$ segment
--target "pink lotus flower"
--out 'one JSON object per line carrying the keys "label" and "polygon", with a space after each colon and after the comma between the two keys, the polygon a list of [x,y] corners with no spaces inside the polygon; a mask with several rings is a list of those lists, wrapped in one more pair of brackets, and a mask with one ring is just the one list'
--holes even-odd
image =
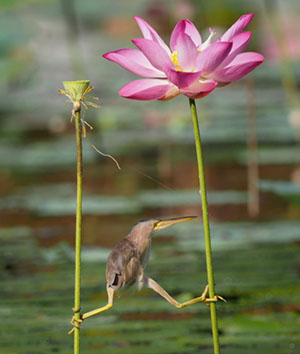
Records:
{"label": "pink lotus flower", "polygon": [[263,62],[264,58],[260,53],[248,52],[241,53],[249,42],[252,33],[243,30],[253,18],[254,14],[247,14],[242,16],[218,39],[212,42],[215,31],[210,28],[210,35],[204,43],[198,31],[190,20],[180,20],[173,30],[170,41],[170,49],[154,29],[145,21],[138,17],[134,17],[144,37],[132,40],[138,49],[122,49],[106,53],[103,57],[116,63],[132,73],[146,78],[130,82],[120,89],[119,94],[124,97],[139,100],[165,100],[173,98],[181,93],[193,99],[201,98],[209,94],[218,86],[222,86],[243,77]]}

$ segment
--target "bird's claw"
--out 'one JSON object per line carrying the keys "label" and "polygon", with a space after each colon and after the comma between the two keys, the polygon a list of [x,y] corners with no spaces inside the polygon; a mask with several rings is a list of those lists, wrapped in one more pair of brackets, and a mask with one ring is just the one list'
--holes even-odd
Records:
{"label": "bird's claw", "polygon": [[[70,335],[74,332],[75,328],[80,329],[81,327],[80,325],[83,321],[80,314],[80,318],[75,318],[75,316],[74,314],[70,322],[73,327],[68,333],[68,335]],[[76,309],[72,308],[72,309],[75,314],[81,311],[79,310],[81,309]]]}
{"label": "bird's claw", "polygon": [[227,302],[227,300],[221,296],[217,295],[216,295],[218,300],[220,300],[224,302]]}
{"label": "bird's claw", "polygon": [[204,303],[209,307],[210,305],[210,303],[219,301],[220,300],[224,302],[227,302],[222,296],[216,295],[212,298],[209,298],[208,292],[209,288],[208,285],[207,285],[203,294],[205,297]]}

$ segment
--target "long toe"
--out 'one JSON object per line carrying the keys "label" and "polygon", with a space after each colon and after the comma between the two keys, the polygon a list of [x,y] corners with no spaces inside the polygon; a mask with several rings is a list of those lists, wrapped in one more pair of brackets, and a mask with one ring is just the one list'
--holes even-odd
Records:
{"label": "long toe", "polygon": [[205,303],[209,305],[209,303],[216,302],[220,300],[224,302],[227,302],[222,296],[216,295],[212,298],[207,298],[205,299]]}
{"label": "long toe", "polygon": [[217,298],[222,301],[225,302],[227,302],[226,299],[225,299],[221,296],[217,295]]}
{"label": "long toe", "polygon": [[70,322],[73,327],[68,333],[68,335],[72,334],[74,332],[75,328],[81,329],[79,328],[81,328],[79,324],[80,324],[84,321],[81,319],[77,319],[73,316]]}

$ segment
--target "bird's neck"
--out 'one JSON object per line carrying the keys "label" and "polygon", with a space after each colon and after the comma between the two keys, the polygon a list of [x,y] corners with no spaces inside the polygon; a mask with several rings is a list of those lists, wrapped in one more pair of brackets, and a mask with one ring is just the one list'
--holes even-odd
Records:
{"label": "bird's neck", "polygon": [[141,223],[140,223],[135,226],[127,237],[135,246],[137,253],[141,256],[147,252],[147,250],[151,244],[151,232],[153,231],[153,227],[154,226]]}

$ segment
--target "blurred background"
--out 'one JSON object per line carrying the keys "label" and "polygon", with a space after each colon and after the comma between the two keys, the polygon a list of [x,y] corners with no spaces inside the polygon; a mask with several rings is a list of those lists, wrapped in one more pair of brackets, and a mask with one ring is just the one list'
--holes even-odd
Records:
{"label": "blurred background", "polygon": [[[300,237],[300,107],[299,94],[300,72],[300,4],[298,0],[279,1],[197,0],[150,1],[44,0],[0,0],[0,7],[0,268],[0,354],[71,353],[73,341],[67,334],[72,314],[76,185],[75,166],[76,151],[74,125],[70,124],[71,106],[57,91],[65,80],[89,79],[102,108],[85,111],[85,118],[94,128],[84,140],[84,159],[82,308],[84,312],[106,304],[105,263],[110,250],[141,219],[201,214],[193,133],[187,98],[183,96],[167,102],[143,102],[127,100],[118,96],[118,90],[135,76],[101,57],[105,52],[134,46],[129,39],[142,36],[132,16],[137,15],[148,21],[167,41],[175,24],[183,18],[191,19],[206,39],[209,26],[221,33],[245,13],[254,12],[255,16],[248,29],[254,32],[248,48],[265,55],[265,62],[245,79],[215,91],[203,100],[197,101],[205,158],[216,289],[229,303],[217,305],[222,353],[239,354],[255,353],[281,354],[300,353],[300,259],[299,255]],[[136,294],[122,295],[110,311],[86,321],[81,332],[82,353],[169,353],[212,353],[209,310],[201,304],[178,311],[147,288]],[[188,222],[154,234],[152,255],[147,272],[180,302],[201,294],[206,284],[203,230],[200,222]],[[103,152],[113,155],[122,167],[118,170],[112,160],[96,153],[91,144]]]}

